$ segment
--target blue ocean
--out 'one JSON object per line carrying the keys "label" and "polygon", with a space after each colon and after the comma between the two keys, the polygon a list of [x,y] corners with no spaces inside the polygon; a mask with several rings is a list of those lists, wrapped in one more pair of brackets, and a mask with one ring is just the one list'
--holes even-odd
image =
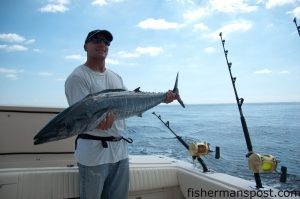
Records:
{"label": "blue ocean", "polygon": [[[127,120],[128,134],[135,141],[129,145],[129,154],[155,154],[164,155],[185,161],[192,162],[192,159],[185,147],[176,138],[152,112],[154,112],[164,120],[170,122],[170,126],[177,135],[180,136],[189,144],[195,141],[205,141],[209,143],[211,150],[215,150],[216,145],[220,147],[221,155],[220,159],[215,159],[215,154],[211,152],[208,156],[202,157],[206,164],[208,169],[229,174],[253,181],[254,181],[253,173],[248,167],[248,159],[245,157],[248,151],[241,123],[237,105],[235,104],[215,104],[211,105],[187,105],[185,109],[178,105],[160,105],[144,113],[142,118],[138,117],[134,117]],[[281,166],[287,167],[287,183],[280,183],[280,174],[276,172],[270,173],[261,173],[260,175],[263,185],[270,185],[279,189],[300,190],[300,161],[299,157],[300,151],[300,103],[253,103],[253,104],[243,104],[243,113],[246,120],[253,148],[256,153],[263,154],[271,154],[279,160],[277,171],[281,172]],[[202,169],[198,162],[199,169]]]}

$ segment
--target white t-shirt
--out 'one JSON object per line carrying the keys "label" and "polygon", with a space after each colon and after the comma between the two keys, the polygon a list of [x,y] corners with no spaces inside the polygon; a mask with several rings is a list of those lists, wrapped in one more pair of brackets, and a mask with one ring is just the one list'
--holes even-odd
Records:
{"label": "white t-shirt", "polygon": [[[75,103],[79,101],[89,94],[99,92],[108,89],[126,89],[120,76],[108,69],[107,69],[102,73],[94,71],[84,65],[80,65],[73,71],[67,79],[65,83],[65,91],[68,102],[70,106]],[[123,140],[115,142],[108,142],[108,148],[103,148],[101,141],[94,140],[78,139],[77,145],[77,149],[75,151],[75,158],[80,164],[88,166],[94,166],[102,164],[110,163],[114,163],[119,161],[128,157],[128,149],[127,142]],[[114,136],[118,137],[123,136],[126,126],[124,120],[116,120],[110,129],[104,131],[97,129],[85,133],[93,135],[100,136]]]}

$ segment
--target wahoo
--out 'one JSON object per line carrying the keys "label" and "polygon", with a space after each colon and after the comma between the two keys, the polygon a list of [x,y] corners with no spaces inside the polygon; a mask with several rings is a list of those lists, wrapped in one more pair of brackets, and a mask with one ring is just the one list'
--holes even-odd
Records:
{"label": "wahoo", "polygon": [[[88,131],[94,130],[98,125],[106,116],[108,112],[113,112],[115,116],[115,120],[125,119],[135,115],[140,116],[146,111],[154,107],[163,102],[166,98],[166,93],[157,93],[141,92],[138,88],[133,91],[128,91],[121,89],[109,89],[93,94],[88,95],[83,99],[64,110],[55,117],[43,128],[42,128],[34,138],[34,143],[35,145],[63,139],[73,136],[81,134]],[[179,95],[178,84],[178,72],[177,74],[173,92],[175,95],[177,100],[183,108],[185,106]]]}

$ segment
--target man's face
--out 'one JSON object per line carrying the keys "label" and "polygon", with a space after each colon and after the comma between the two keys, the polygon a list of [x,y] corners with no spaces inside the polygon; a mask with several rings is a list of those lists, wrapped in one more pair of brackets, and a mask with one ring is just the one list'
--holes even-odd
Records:
{"label": "man's face", "polygon": [[87,41],[88,42],[84,45],[85,49],[86,50],[89,57],[101,58],[105,59],[108,53],[108,51],[110,43],[105,37],[103,34],[98,34],[96,35]]}

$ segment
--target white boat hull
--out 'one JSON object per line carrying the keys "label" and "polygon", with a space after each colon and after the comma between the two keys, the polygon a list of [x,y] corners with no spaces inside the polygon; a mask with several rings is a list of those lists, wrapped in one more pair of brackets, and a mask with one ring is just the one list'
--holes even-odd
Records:
{"label": "white boat hull", "polygon": [[[0,199],[21,199],[26,198],[30,199],[65,198],[79,198],[79,184],[78,169],[75,161],[73,157],[74,145],[74,138],[59,141],[36,146],[33,143],[33,138],[36,133],[48,120],[63,109],[49,108],[17,107],[0,107],[0,134],[1,138],[0,145]],[[249,181],[222,173],[212,172],[203,173],[200,169],[194,167],[192,164],[163,156],[155,156],[135,155],[130,157],[130,176],[129,199],[156,199],[211,198],[261,198],[255,196],[266,196],[264,198],[283,198],[280,191],[267,186],[263,189],[257,190],[254,182]]]}

